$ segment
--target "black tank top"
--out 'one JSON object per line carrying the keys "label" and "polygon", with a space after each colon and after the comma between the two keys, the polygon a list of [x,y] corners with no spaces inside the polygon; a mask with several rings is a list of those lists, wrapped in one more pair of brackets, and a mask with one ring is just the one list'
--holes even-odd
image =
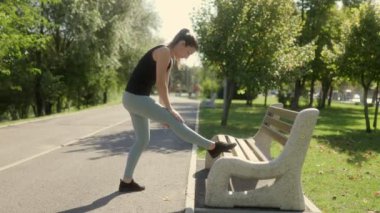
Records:
{"label": "black tank top", "polygon": [[[134,69],[129,80],[126,89],[124,90],[133,94],[149,96],[153,87],[156,82],[156,62],[153,58],[153,54],[152,54],[154,50],[164,46],[165,45],[159,45],[149,50],[139,61],[137,65]],[[169,62],[168,69],[168,71],[172,63],[172,61]]]}

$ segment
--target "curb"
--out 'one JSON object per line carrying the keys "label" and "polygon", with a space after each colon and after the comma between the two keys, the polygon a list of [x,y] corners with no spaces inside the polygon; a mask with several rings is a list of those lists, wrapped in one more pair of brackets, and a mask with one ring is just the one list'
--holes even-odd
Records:
{"label": "curb", "polygon": [[193,175],[196,171],[197,149],[198,149],[197,145],[193,145],[192,150],[192,152],[190,161],[189,172],[187,182],[187,186],[185,194],[186,198],[185,199],[185,213],[194,213],[195,203],[195,179],[193,176]]}
{"label": "curb", "polygon": [[[195,205],[195,179],[193,176],[196,171],[197,153],[198,146],[194,144],[193,143],[190,161],[189,171],[187,181],[187,186],[185,194],[185,213],[194,213]],[[198,132],[199,124],[199,118],[200,102],[197,107],[197,112],[195,128],[195,132]]]}

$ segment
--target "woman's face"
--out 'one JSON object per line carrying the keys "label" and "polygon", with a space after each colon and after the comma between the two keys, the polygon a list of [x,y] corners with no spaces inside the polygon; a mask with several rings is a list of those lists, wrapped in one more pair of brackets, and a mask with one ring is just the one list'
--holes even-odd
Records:
{"label": "woman's face", "polygon": [[186,46],[185,41],[180,41],[176,46],[175,51],[175,55],[177,59],[181,59],[184,58],[186,59],[196,51],[196,49],[195,48],[190,46]]}

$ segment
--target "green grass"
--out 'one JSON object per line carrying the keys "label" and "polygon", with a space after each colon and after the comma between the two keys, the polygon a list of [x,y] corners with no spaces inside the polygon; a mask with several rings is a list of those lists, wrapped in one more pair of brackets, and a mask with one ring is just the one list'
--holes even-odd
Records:
{"label": "green grass", "polygon": [[[375,131],[369,134],[364,131],[365,127],[363,107],[356,105],[333,103],[331,108],[321,110],[319,119],[308,152],[303,168],[302,181],[305,194],[324,212],[361,212],[380,211],[380,131]],[[210,138],[214,135],[220,133],[241,137],[252,136],[259,127],[266,109],[263,105],[263,98],[254,101],[253,107],[246,107],[244,101],[234,101],[231,107],[227,128],[220,127],[220,122],[222,113],[221,100],[217,100],[215,109],[202,108],[200,114],[199,132],[206,137]],[[275,146],[272,151],[275,154],[280,152],[280,146]],[[204,149],[198,151],[200,158],[204,157]],[[276,103],[275,98],[271,98],[267,104]],[[370,114],[373,115],[374,108],[370,108]]]}

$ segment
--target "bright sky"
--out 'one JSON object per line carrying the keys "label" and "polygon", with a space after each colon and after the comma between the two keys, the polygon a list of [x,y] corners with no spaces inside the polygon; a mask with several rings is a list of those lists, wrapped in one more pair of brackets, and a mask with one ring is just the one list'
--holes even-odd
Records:
{"label": "bright sky", "polygon": [[[161,27],[159,30],[159,35],[164,39],[166,44],[170,42],[175,35],[183,28],[187,28],[191,31],[193,31],[191,19],[191,14],[193,10],[199,8],[201,4],[202,0],[146,0],[151,3],[161,20]],[[200,62],[199,57],[197,53],[195,53],[183,62],[189,66],[199,66]]]}

